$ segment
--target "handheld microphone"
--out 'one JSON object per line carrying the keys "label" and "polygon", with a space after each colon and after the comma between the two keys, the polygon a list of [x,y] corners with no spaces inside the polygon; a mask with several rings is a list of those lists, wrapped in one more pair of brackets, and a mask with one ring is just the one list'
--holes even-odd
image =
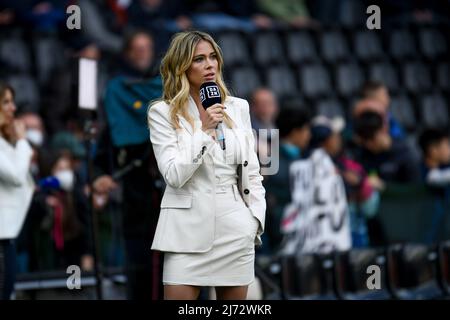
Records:
{"label": "handheld microphone", "polygon": [[[213,105],[217,103],[221,103],[222,101],[220,92],[219,88],[215,82],[206,82],[201,85],[200,90],[200,99],[203,107],[206,109]],[[218,140],[222,150],[225,150],[225,140],[224,131],[221,122],[216,127],[217,140]]]}

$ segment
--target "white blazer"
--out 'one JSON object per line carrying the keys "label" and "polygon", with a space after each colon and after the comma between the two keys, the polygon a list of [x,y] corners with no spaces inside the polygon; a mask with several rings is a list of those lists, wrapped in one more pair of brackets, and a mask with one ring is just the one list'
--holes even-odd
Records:
{"label": "white blazer", "polygon": [[[212,247],[214,236],[215,213],[212,209],[215,205],[215,168],[211,153],[215,143],[212,137],[201,130],[202,121],[198,119],[198,111],[194,100],[190,96],[189,101],[189,111],[195,123],[194,130],[185,118],[179,116],[180,129],[175,129],[170,121],[170,106],[164,102],[159,102],[150,108],[148,114],[148,119],[150,130],[150,138],[159,169],[166,183],[166,187],[161,204],[161,210],[152,246],[156,250],[174,252],[206,252]],[[256,246],[261,244],[261,235],[264,229],[266,205],[265,198],[265,190],[262,184],[263,178],[260,174],[259,162],[255,150],[255,144],[250,119],[248,101],[234,97],[228,97],[224,104],[227,108],[225,111],[233,121],[236,127],[225,131],[225,137],[226,141],[232,138],[236,139],[235,148],[226,148],[226,159],[235,158],[239,166],[239,189],[244,201],[251,212],[258,220],[260,225],[255,240]]]}
{"label": "white blazer", "polygon": [[0,239],[13,239],[18,236],[23,224],[28,211],[34,189],[34,183],[29,171],[32,154],[32,150],[28,142],[24,138],[18,141],[15,147],[8,143],[4,138],[0,136]]}

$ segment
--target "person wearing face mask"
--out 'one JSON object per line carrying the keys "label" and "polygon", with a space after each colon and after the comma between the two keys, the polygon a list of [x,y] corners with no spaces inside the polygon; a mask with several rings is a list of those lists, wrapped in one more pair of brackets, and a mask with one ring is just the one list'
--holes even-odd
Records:
{"label": "person wearing face mask", "polygon": [[41,148],[45,143],[45,132],[43,122],[41,117],[37,113],[31,112],[24,112],[19,114],[17,118],[21,120],[25,124],[26,132],[26,138],[34,148]]}
{"label": "person wearing face mask", "polygon": [[83,270],[91,270],[93,266],[93,262],[91,251],[89,233],[89,225],[90,221],[87,212],[87,200],[74,168],[74,158],[72,154],[64,150],[50,149],[42,156],[40,165],[43,176],[46,176],[48,181],[55,181],[55,183],[40,184],[46,193],[46,203],[50,211],[50,215],[46,220],[52,222],[47,224],[51,239],[54,245],[54,267],[66,269],[68,265],[80,265]]}
{"label": "person wearing face mask", "polygon": [[[33,236],[39,228],[39,224],[42,218],[46,214],[45,197],[38,189],[33,195],[29,210],[25,222],[16,242],[18,262],[18,272],[29,272],[38,269],[38,264],[39,256],[35,250],[36,242]],[[36,184],[39,184],[40,177],[39,166],[39,157],[46,143],[44,125],[41,117],[36,113],[29,111],[18,113],[17,118],[24,123],[26,131],[26,138],[33,149],[30,167],[31,174]]]}
{"label": "person wearing face mask", "polygon": [[14,101],[14,92],[13,88],[6,84],[0,82],[0,300],[6,299],[10,299],[14,286],[16,267],[16,256],[15,241],[23,225],[33,193],[34,187],[33,181],[29,173],[32,154],[32,150],[26,139],[26,133],[24,123],[14,118],[16,107]]}

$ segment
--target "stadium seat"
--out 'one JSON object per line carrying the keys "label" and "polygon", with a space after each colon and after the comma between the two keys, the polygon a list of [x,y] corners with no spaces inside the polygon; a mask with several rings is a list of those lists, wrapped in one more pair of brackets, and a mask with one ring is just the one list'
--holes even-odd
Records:
{"label": "stadium seat", "polygon": [[422,159],[423,159],[422,155],[422,151],[418,143],[418,134],[414,133],[411,133],[406,136],[405,140],[405,144],[406,144],[410,152],[412,157],[416,163],[421,163]]}
{"label": "stadium seat", "polygon": [[390,63],[386,62],[378,62],[370,65],[369,70],[369,79],[372,80],[380,81],[386,84],[386,85],[390,91],[397,91],[399,88],[399,84],[398,75],[396,69]]}
{"label": "stadium seat", "polygon": [[272,89],[277,96],[281,98],[290,97],[299,95],[299,91],[294,73],[293,74],[292,69],[286,66],[275,66],[266,70],[266,83],[268,87]]}
{"label": "stadium seat", "polygon": [[410,62],[412,63],[407,63],[403,65],[403,81],[406,88],[409,92],[413,93],[417,93],[426,91],[431,89],[432,85],[431,76],[428,67],[424,64],[420,62]]}
{"label": "stadium seat", "polygon": [[338,99],[329,98],[331,99],[327,99],[319,101],[316,105],[316,112],[318,115],[322,115],[326,116],[330,118],[336,117],[338,116],[344,118],[342,119],[346,119],[346,115],[344,109],[341,102],[340,103]]}
{"label": "stadium seat", "polygon": [[[434,199],[430,196],[430,192],[423,183],[401,183],[389,182],[383,192],[379,207],[377,220],[381,223],[386,243],[398,243],[413,242],[418,243],[423,242],[427,238],[432,218],[432,214],[435,210]],[[407,229],[405,226],[405,219],[407,219]],[[412,152],[405,148],[404,152]]]}
{"label": "stadium seat", "polygon": [[350,29],[354,29],[357,27],[365,25],[366,19],[366,11],[367,7],[365,6],[363,2],[358,1],[354,1],[342,1],[340,10],[339,15],[339,20],[343,26]]}
{"label": "stadium seat", "polygon": [[245,37],[239,33],[235,32],[228,32],[221,34],[218,38],[218,43],[223,51],[224,62],[226,66],[233,66],[247,64],[250,60],[249,52]]}
{"label": "stadium seat", "polygon": [[381,42],[377,32],[373,31],[358,31],[354,36],[354,48],[357,58],[363,61],[367,62],[375,60],[380,59],[384,56],[384,54]]}
{"label": "stadium seat", "polygon": [[323,65],[317,64],[313,64],[300,67],[300,73],[299,77],[301,86],[301,93],[305,95],[305,97],[310,98],[316,98],[322,96],[328,95],[333,92],[331,85],[330,77],[327,70]]}
{"label": "stadium seat", "polygon": [[294,300],[294,299],[315,300],[334,300],[337,298],[334,292],[333,260],[331,256],[312,254],[298,254],[294,255],[284,255],[280,257],[281,269],[281,275],[282,291],[285,299]]}
{"label": "stadium seat", "polygon": [[416,117],[414,112],[414,108],[410,99],[406,94],[400,94],[391,98],[390,110],[394,118],[399,122],[402,127],[408,131],[412,131],[417,127]]}
{"label": "stadium seat", "polygon": [[438,277],[438,272],[437,253],[435,248],[420,244],[396,244],[388,247],[387,261],[389,270],[389,280],[391,291],[396,299],[418,300],[429,299],[437,299],[442,298],[444,294],[439,286]]}
{"label": "stadium seat", "polygon": [[330,63],[338,62],[349,58],[350,52],[346,40],[344,36],[340,31],[335,30],[333,31],[326,31],[321,35],[320,40],[321,53],[324,60]]}
{"label": "stadium seat", "polygon": [[438,30],[426,28],[420,30],[418,35],[421,52],[422,52],[424,56],[430,60],[433,60],[446,54],[448,47],[446,39]]}
{"label": "stadium seat", "polygon": [[[336,287],[337,293],[340,299],[349,300],[386,300],[392,297],[389,291],[387,276],[386,258],[383,249],[373,248],[361,248],[343,252],[336,252],[335,257]],[[375,271],[367,269],[371,266],[375,266],[379,268],[379,279],[373,277],[374,281],[368,281],[371,275],[376,276]],[[369,284],[374,285],[379,285],[379,287],[369,288]]]}
{"label": "stadium seat", "polygon": [[420,102],[420,108],[421,116],[423,123],[426,127],[447,128],[449,124],[449,118],[448,107],[445,99],[443,95],[437,92],[431,94],[423,96]]}
{"label": "stadium seat", "polygon": [[31,62],[30,53],[28,48],[25,42],[19,37],[15,36],[10,38],[0,40],[0,60],[7,65],[1,68],[7,67],[14,72],[23,72],[27,73],[31,71]]}
{"label": "stadium seat", "polygon": [[358,64],[354,63],[346,63],[337,65],[335,82],[337,87],[337,90],[340,95],[344,97],[348,97],[357,94],[365,80],[363,71]]}
{"label": "stadium seat", "polygon": [[40,107],[40,98],[39,91],[38,87],[34,78],[29,75],[25,74],[19,74],[8,77],[7,81],[14,89],[16,93],[15,100],[17,106],[20,111],[27,111],[38,112]]}
{"label": "stadium seat", "polygon": [[240,97],[249,97],[253,91],[262,85],[259,75],[255,69],[251,67],[239,67],[231,70],[230,81],[231,87],[234,94]]}
{"label": "stadium seat", "polygon": [[391,57],[397,60],[402,60],[416,57],[418,52],[412,33],[406,29],[399,29],[397,30],[393,30],[389,37],[389,53]]}
{"label": "stadium seat", "polygon": [[261,32],[263,33],[258,33],[252,37],[253,41],[253,57],[256,63],[261,66],[266,66],[272,64],[282,64],[286,62],[286,58],[283,49],[281,38],[279,35],[273,32]]}
{"label": "stadium seat", "polygon": [[450,90],[450,63],[441,63],[436,66],[436,78],[437,76],[436,83],[437,83],[439,88],[443,90]]}
{"label": "stadium seat", "polygon": [[280,99],[280,107],[284,109],[304,109],[308,111],[306,112],[312,113],[310,109],[308,108],[307,110],[307,106],[310,104],[306,104],[303,98],[299,95],[300,96],[292,97],[288,97]]}
{"label": "stadium seat", "polygon": [[296,32],[292,32],[287,35],[286,44],[286,49],[288,57],[290,62],[296,65],[300,64],[304,62],[311,62],[317,60],[318,56],[317,50],[312,37],[310,34],[304,31],[298,31]]}
{"label": "stadium seat", "polygon": [[440,275],[440,283],[443,290],[446,296],[450,296],[450,240],[446,240],[448,241],[441,242],[438,247],[438,255]]}

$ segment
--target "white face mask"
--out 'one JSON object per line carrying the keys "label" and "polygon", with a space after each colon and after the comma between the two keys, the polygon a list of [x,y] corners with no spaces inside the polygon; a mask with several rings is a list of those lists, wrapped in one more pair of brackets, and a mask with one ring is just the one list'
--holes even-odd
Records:
{"label": "white face mask", "polygon": [[61,170],[56,173],[55,176],[58,180],[62,189],[66,191],[71,191],[73,190],[74,182],[74,172],[71,170]]}
{"label": "white face mask", "polygon": [[39,147],[42,146],[43,142],[43,134],[41,131],[34,129],[28,129],[26,133],[27,140],[32,144],[35,146]]}

